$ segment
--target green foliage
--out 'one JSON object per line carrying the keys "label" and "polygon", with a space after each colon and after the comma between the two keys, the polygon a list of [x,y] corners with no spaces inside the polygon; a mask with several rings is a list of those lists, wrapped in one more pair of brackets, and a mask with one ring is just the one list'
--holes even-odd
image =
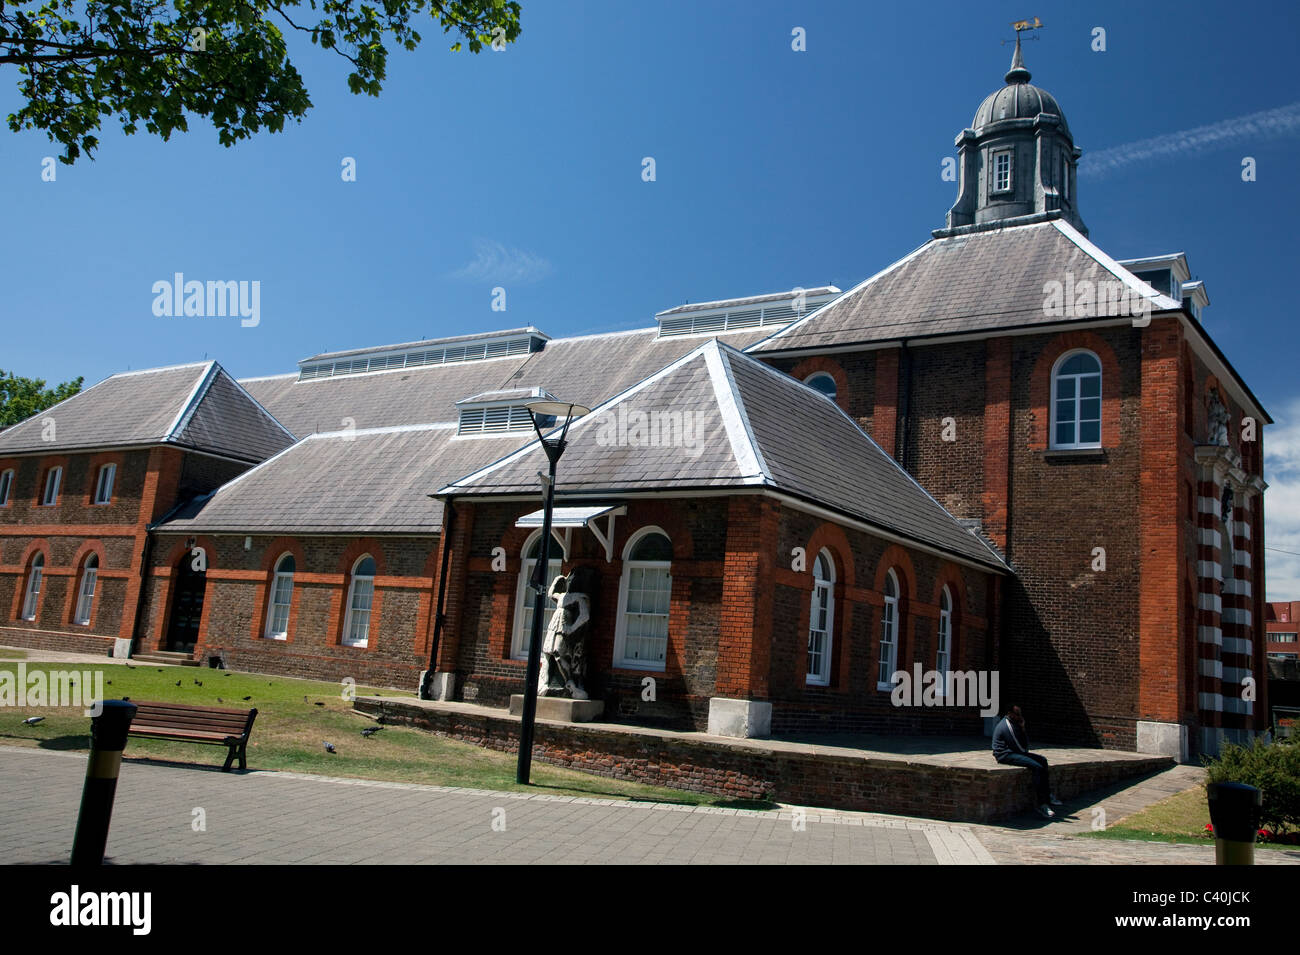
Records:
{"label": "green foliage", "polygon": [[1300,828],[1300,744],[1293,742],[1269,742],[1257,737],[1251,746],[1225,745],[1218,759],[1205,759],[1208,782],[1238,782],[1259,788],[1262,793],[1261,825],[1276,832],[1283,832],[1290,828]]}
{"label": "green foliage", "polygon": [[47,389],[45,380],[20,377],[0,370],[0,427],[10,426],[36,414],[80,392],[83,381],[82,377],[63,383],[52,389]]}
{"label": "green foliage", "polygon": [[520,34],[520,5],[512,0],[378,0],[374,5],[343,0],[116,0],[0,0],[0,65],[17,64],[23,107],[7,117],[11,130],[40,129],[65,149],[60,161],[71,164],[84,152],[93,159],[103,116],[117,115],[127,135],[143,128],[167,141],[175,130],[187,131],[189,113],[210,119],[226,147],[263,129],[279,133],[287,119],[300,120],[312,104],[300,74],[290,61],[285,32],[304,34],[315,44],[338,53],[352,65],[346,82],[351,92],[378,96],[385,77],[389,43],[413,51],[422,40],[412,21],[425,13],[446,33],[456,33],[451,49],[479,53],[485,45],[512,43]]}

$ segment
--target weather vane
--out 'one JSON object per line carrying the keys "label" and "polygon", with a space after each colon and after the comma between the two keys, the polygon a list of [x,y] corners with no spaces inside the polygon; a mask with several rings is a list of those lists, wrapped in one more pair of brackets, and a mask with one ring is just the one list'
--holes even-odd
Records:
{"label": "weather vane", "polygon": [[[1016,34],[1016,41],[1020,41],[1020,35],[1022,32],[1040,29],[1043,25],[1038,17],[1035,16],[1031,19],[1024,19],[1013,22],[1011,25]],[[1012,41],[1005,39],[1001,41],[1002,45]],[[1039,38],[1035,35],[1028,38],[1035,40]]]}

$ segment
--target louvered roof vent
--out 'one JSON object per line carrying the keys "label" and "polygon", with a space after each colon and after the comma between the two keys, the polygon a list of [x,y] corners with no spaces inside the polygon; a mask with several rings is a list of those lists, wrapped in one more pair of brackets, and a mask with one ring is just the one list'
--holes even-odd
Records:
{"label": "louvered roof vent", "polygon": [[426,340],[396,345],[320,354],[300,361],[300,381],[351,375],[520,356],[542,350],[549,337],[532,326],[525,328],[478,335]]}
{"label": "louvered roof vent", "polygon": [[[481,393],[461,400],[456,403],[459,413],[458,435],[484,435],[531,430],[532,424],[526,404],[537,399],[555,400],[553,395],[538,387],[497,390]],[[550,425],[544,418],[538,424],[544,428]]]}

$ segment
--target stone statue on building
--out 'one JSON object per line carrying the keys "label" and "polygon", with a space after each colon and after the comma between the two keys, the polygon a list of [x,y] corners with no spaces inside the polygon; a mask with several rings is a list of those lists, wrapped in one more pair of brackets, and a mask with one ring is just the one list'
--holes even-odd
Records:
{"label": "stone statue on building", "polygon": [[1210,393],[1208,415],[1208,439],[1210,444],[1225,447],[1229,446],[1228,431],[1230,416],[1216,389],[1211,389]]}
{"label": "stone statue on building", "polygon": [[567,576],[557,576],[548,590],[548,595],[557,605],[544,633],[538,691],[540,696],[558,696],[581,700],[589,698],[584,686],[586,671],[586,646],[591,620],[591,609],[597,582],[597,573],[590,567],[578,567]]}

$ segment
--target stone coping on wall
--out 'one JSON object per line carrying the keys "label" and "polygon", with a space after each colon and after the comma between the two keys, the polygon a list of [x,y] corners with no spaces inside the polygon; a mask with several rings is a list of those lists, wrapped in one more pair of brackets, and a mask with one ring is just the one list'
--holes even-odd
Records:
{"label": "stone coping on wall", "polygon": [[[655,785],[731,796],[739,800],[759,800],[967,821],[986,821],[1027,811],[1033,803],[1029,770],[996,764],[987,737],[880,736],[860,734],[776,739],[739,739],[615,723],[569,724],[539,718],[534,757],[540,761],[610,777]],[[358,711],[506,752],[516,751],[520,721],[505,709],[465,703],[358,696],[353,705]],[[1054,788],[1063,799],[1125,779],[1156,773],[1175,764],[1170,758],[1088,748],[1047,746],[1035,749],[1050,760]]]}

